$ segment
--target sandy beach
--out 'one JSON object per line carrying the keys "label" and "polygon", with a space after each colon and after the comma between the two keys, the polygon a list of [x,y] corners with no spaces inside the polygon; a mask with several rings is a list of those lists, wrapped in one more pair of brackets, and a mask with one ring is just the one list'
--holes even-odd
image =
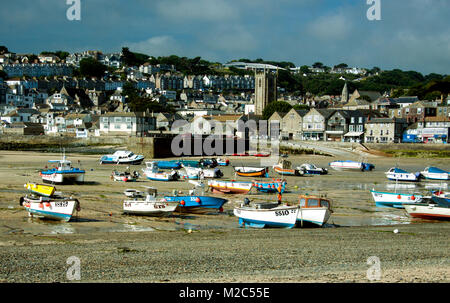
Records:
{"label": "sandy beach", "polygon": [[[23,185],[27,182],[42,182],[37,171],[47,165],[47,160],[59,159],[62,155],[36,152],[0,151],[0,282],[70,282],[67,278],[67,258],[75,256],[81,260],[81,282],[368,282],[367,272],[371,266],[366,260],[373,255],[379,258],[382,273],[379,282],[450,282],[449,223],[411,219],[404,210],[376,208],[369,191],[373,189],[395,191],[395,183],[389,182],[383,173],[396,164],[412,173],[431,165],[450,170],[448,159],[429,159],[370,157],[367,161],[376,165],[373,172],[339,172],[331,170],[327,176],[286,177],[289,191],[283,195],[283,201],[295,203],[300,193],[325,195],[332,200],[333,214],[325,227],[302,229],[272,229],[256,230],[239,228],[238,221],[231,211],[246,197],[253,201],[276,201],[276,195],[255,193],[228,196],[223,213],[204,215],[175,215],[165,218],[122,215],[123,191],[128,188],[143,189],[142,186],[154,186],[160,194],[180,190],[186,192],[194,187],[185,181],[159,182],[142,179],[135,183],[114,182],[110,178],[111,170],[126,168],[99,164],[100,155],[67,154],[68,159],[86,170],[85,185],[57,185],[57,190],[75,197],[81,202],[81,210],[76,218],[66,224],[29,218],[27,212],[19,204],[19,198],[26,193]],[[396,189],[406,192],[428,192],[432,189],[447,189],[448,183],[423,181],[419,184],[410,184]],[[289,160],[296,166],[306,162],[329,168],[328,163],[339,158],[309,155],[305,156],[290,156]],[[251,157],[247,158],[229,157],[232,165],[259,165],[259,159]],[[222,168],[226,179],[235,178],[232,167]],[[130,170],[140,171],[145,165],[130,166]],[[272,169],[269,177],[280,178]]]}

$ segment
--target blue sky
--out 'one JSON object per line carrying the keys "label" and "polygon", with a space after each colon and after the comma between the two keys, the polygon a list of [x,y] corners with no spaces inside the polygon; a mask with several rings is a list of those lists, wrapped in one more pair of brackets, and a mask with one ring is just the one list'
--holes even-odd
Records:
{"label": "blue sky", "polygon": [[64,50],[71,52],[97,49],[106,52],[120,51],[122,46],[128,46],[131,50],[157,56],[174,54],[189,57],[200,56],[208,60],[225,63],[230,60],[242,58],[290,61],[299,66],[312,64],[318,61],[330,66],[344,62],[351,66],[368,67],[378,66],[384,69],[416,70],[425,74],[431,73],[450,74],[450,0],[381,0],[381,21],[369,21],[366,16],[369,6],[365,0],[81,0],[81,21],[70,21],[65,17],[68,6],[65,0],[16,0],[3,2],[0,14],[0,45],[5,45],[11,50],[18,53]]}

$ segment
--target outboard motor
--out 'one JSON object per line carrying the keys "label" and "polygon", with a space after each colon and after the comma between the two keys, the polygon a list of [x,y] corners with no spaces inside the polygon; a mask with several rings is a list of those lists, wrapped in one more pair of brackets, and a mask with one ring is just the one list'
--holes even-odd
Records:
{"label": "outboard motor", "polygon": [[248,198],[244,198],[244,206],[248,206],[250,204],[250,200]]}

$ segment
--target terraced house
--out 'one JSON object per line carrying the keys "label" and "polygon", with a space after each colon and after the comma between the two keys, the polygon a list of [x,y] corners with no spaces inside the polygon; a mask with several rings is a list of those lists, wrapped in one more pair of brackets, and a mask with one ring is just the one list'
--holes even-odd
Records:
{"label": "terraced house", "polygon": [[400,118],[371,118],[366,122],[365,139],[365,143],[399,143],[403,137],[403,133],[408,126],[406,119]]}
{"label": "terraced house", "polygon": [[156,130],[156,118],[150,114],[143,112],[110,112],[100,116],[100,133],[107,135],[117,135],[140,136],[146,136],[147,131]]}
{"label": "terraced house", "polygon": [[324,109],[318,109],[312,108],[303,118],[303,132],[302,139],[304,140],[327,141],[326,128],[327,122],[329,118],[336,110]]}

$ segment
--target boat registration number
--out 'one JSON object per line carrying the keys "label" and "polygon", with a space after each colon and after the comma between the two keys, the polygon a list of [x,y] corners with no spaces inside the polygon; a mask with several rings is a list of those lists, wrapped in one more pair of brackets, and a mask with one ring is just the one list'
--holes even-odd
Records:
{"label": "boat registration number", "polygon": [[68,206],[68,202],[55,202],[55,207],[66,207]]}
{"label": "boat registration number", "polygon": [[293,208],[292,210],[288,211],[290,210],[285,210],[275,211],[275,216],[286,216],[290,214],[291,213],[295,213],[295,211]]}

